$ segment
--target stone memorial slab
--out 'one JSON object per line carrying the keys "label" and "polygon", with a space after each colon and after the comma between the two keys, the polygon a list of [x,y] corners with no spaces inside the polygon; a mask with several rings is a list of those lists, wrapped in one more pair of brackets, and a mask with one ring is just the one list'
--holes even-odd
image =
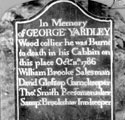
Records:
{"label": "stone memorial slab", "polygon": [[104,19],[96,18],[87,13],[82,7],[78,5],[74,2],[69,0],[60,0],[49,3],[40,13],[28,20],[18,21],[15,22],[15,38],[16,42],[15,46],[16,50],[16,96],[17,120],[113,120],[113,64],[112,27],[112,20],[108,19]]}

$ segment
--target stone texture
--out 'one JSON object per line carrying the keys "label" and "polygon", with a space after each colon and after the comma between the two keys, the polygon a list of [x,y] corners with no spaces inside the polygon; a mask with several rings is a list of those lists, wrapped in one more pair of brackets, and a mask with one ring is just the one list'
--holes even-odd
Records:
{"label": "stone texture", "polygon": [[[15,95],[14,84],[14,70],[15,72],[14,63],[14,36],[13,32],[14,26],[14,20],[28,19],[33,16],[41,10],[50,0],[33,0],[35,1],[28,2],[21,5],[18,5],[13,8],[12,8],[5,13],[0,20],[0,79],[1,101],[1,113],[2,119],[0,120],[15,120],[15,98],[14,93]],[[122,16],[118,9],[110,8],[104,5],[104,7],[100,11],[104,17],[111,17],[114,21],[114,69],[115,73],[114,71],[115,80],[114,78],[115,86],[115,98],[116,120],[125,120],[125,69],[125,16]],[[76,2],[80,4],[87,10],[88,10],[88,4],[87,0],[75,0]],[[49,120],[49,118],[51,116],[47,116]],[[51,119],[55,120],[56,118]]]}
{"label": "stone texture", "polygon": [[[23,5],[18,5],[13,8],[9,9],[2,17],[0,20],[0,79],[1,77],[0,81],[1,103],[1,120],[15,120],[15,99],[14,80],[14,73],[15,69],[14,64],[14,20],[17,20],[28,19],[33,16],[41,10],[47,3],[51,1],[52,0],[32,0],[32,1],[25,3],[21,4]],[[87,7],[87,1],[76,1],[83,5],[86,9]],[[53,118],[53,120],[57,119],[55,118]],[[48,117],[50,117],[49,115]]]}

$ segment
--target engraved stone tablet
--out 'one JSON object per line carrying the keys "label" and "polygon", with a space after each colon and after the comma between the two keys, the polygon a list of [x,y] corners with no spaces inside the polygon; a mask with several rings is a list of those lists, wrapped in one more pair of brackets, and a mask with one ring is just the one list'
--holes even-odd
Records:
{"label": "engraved stone tablet", "polygon": [[113,78],[112,65],[113,61],[112,44],[112,21],[110,20],[95,18],[90,15],[74,2],[69,0],[61,0],[52,2],[45,7],[41,12],[29,20],[25,21],[15,21],[16,59],[16,86],[17,120],[113,120]]}

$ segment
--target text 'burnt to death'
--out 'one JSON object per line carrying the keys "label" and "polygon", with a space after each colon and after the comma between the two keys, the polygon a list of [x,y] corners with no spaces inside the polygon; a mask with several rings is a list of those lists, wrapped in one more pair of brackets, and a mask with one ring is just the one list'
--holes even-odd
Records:
{"label": "text 'burnt to death'", "polygon": [[[17,94],[18,104],[20,109],[27,107],[30,109],[34,109],[41,110],[41,107],[53,107],[75,106],[84,107],[89,110],[93,109],[100,110],[111,110],[112,102],[112,20],[101,20],[90,16],[79,8],[79,7],[70,1],[71,2],[59,2],[55,2],[53,7],[51,6],[44,12],[32,19],[27,21],[18,21],[16,24],[16,46],[17,50],[16,59],[17,67],[16,65],[17,75]],[[59,12],[56,14],[54,14],[57,7]],[[65,11],[70,8],[69,12]]]}

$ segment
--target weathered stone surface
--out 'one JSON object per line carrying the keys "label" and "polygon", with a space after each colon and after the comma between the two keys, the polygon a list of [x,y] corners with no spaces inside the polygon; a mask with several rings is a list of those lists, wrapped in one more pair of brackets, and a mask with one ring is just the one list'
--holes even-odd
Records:
{"label": "weathered stone surface", "polygon": [[[116,107],[115,105],[116,113],[116,120],[124,120],[125,118],[125,108],[124,110],[125,106],[125,16],[122,16],[122,13],[120,13],[119,9],[111,9],[109,13],[109,14],[112,18],[114,21],[114,69],[115,67],[114,72],[115,70],[114,74],[115,78],[114,80],[115,86],[115,103]],[[121,10],[125,12],[125,9],[123,8],[122,9],[124,10]]]}
{"label": "weathered stone surface", "polygon": [[[106,7],[103,10],[102,8],[102,13],[105,13],[105,17],[111,17],[113,19],[114,23],[114,54],[114,77],[115,97],[115,104],[116,116],[116,120],[124,120],[125,118],[125,87],[125,17],[123,13],[125,13],[125,9],[122,5],[121,7],[123,8],[118,7],[118,5],[116,5],[116,3],[111,7],[113,8],[104,6]],[[103,16],[102,15],[101,13],[96,13],[95,14]],[[97,3],[95,4],[99,4],[101,3]]]}
{"label": "weathered stone surface", "polygon": [[[14,100],[15,102],[15,95],[14,97],[15,92],[14,87],[14,69],[15,71],[14,64],[14,35],[13,37],[14,20],[28,19],[33,16],[40,11],[43,7],[45,5],[52,0],[39,0],[35,1],[35,0],[30,2],[19,5],[7,11],[2,17],[0,21],[0,74],[1,100],[1,107],[2,111],[1,113],[2,119],[0,120],[15,120],[15,105]],[[105,11],[106,15],[103,16],[108,17],[110,16],[114,21],[115,26],[114,27],[114,56],[115,74],[114,72],[115,80],[114,78],[115,86],[115,97],[116,103],[115,101],[116,107],[116,120],[124,120],[125,118],[125,91],[125,16],[122,16],[118,9],[114,9],[106,7],[106,9],[102,9]],[[88,8],[88,4],[87,0],[76,0],[76,2],[80,3],[86,9]],[[44,115],[49,118],[48,119],[55,113],[50,113],[50,116]],[[53,117],[52,120],[53,120],[57,119]],[[43,108],[45,112],[45,110],[47,109]]]}
{"label": "weathered stone surface", "polygon": [[[1,120],[15,120],[15,99],[14,80],[14,69],[15,71],[14,62],[14,24],[14,20],[28,19],[33,16],[41,10],[47,3],[51,1],[52,0],[34,0],[29,2],[18,5],[13,8],[10,9],[4,14],[0,20],[0,79],[1,77],[0,81],[1,89],[0,87],[1,97]],[[81,0],[77,1],[85,7],[87,7],[87,1],[79,1]],[[47,118],[51,117],[45,114],[45,117],[49,117]],[[55,113],[50,113],[50,115],[53,114],[57,114]],[[42,111],[46,111],[45,107],[44,110]],[[55,118],[53,118],[53,120],[57,119]]]}

